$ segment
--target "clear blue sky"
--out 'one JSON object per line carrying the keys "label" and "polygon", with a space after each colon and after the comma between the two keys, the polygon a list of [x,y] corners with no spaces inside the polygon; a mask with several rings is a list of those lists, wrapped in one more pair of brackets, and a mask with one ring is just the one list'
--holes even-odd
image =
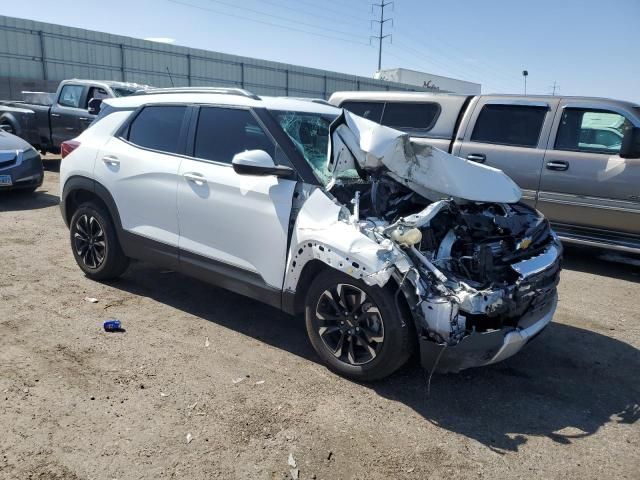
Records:
{"label": "clear blue sky", "polygon": [[[604,96],[640,102],[640,58],[637,35],[640,30],[640,0],[481,0],[436,1],[397,0],[386,15],[394,20],[386,24],[385,32],[393,35],[391,44],[385,41],[383,53],[383,68],[405,67],[481,83],[485,92],[522,93],[522,69],[529,70],[528,93],[547,94],[556,80],[560,94]],[[368,76],[377,68],[377,47],[368,37],[376,33],[371,4],[379,0],[84,0],[10,0],[1,2],[1,14],[137,37],[171,37],[176,44]]]}

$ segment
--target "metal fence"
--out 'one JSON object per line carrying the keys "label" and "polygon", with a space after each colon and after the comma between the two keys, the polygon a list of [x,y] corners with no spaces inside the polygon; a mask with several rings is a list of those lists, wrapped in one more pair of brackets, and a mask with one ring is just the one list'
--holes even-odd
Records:
{"label": "metal fence", "polygon": [[191,48],[163,44],[127,37],[4,16],[0,16],[0,83],[3,77],[39,80],[61,80],[67,78],[85,78],[143,83],[160,87],[177,86],[225,86],[246,88],[258,94],[327,98],[336,90],[398,90],[431,91],[431,89],[340,73]]}

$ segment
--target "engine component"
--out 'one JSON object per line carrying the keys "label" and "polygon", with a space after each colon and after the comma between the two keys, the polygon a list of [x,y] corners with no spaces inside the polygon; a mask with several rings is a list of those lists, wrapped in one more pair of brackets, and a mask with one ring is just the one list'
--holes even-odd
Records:
{"label": "engine component", "polygon": [[407,229],[400,226],[391,231],[390,238],[401,246],[404,247],[409,247],[417,244],[421,242],[422,238],[422,234],[420,230],[416,228]]}

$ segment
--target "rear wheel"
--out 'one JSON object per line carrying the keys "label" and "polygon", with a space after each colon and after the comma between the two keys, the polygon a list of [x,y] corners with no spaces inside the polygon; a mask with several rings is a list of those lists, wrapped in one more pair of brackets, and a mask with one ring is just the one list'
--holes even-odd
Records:
{"label": "rear wheel", "polygon": [[78,265],[89,278],[96,280],[106,280],[116,278],[125,272],[130,261],[123,253],[117,238],[115,227],[110,217],[104,208],[91,202],[87,202],[80,205],[72,217],[70,224],[70,237],[73,254]]}
{"label": "rear wheel", "polygon": [[371,381],[386,377],[402,366],[412,353],[412,330],[408,324],[401,319],[395,307],[393,295],[390,289],[367,285],[360,281],[334,270],[326,270],[319,275],[312,284],[306,297],[305,316],[307,331],[313,347],[330,369],[342,375],[356,380]]}

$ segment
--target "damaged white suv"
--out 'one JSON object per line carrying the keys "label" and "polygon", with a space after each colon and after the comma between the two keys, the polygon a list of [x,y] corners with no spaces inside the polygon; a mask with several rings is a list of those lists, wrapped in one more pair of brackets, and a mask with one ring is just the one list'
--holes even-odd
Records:
{"label": "damaged white suv", "polygon": [[240,89],[155,89],[141,95],[105,100],[99,118],[81,136],[62,145],[61,211],[69,228],[73,255],[86,276],[99,280],[117,277],[125,271],[130,258],[150,261],[259,300],[293,314],[304,312],[308,334],[315,351],[332,370],[357,380],[372,380],[387,376],[403,365],[417,346],[425,368],[448,372],[493,363],[515,354],[550,322],[556,306],[562,247],[541,214],[520,202],[520,189],[501,171],[412,143],[407,135],[321,103],[283,98],[260,98]]}

